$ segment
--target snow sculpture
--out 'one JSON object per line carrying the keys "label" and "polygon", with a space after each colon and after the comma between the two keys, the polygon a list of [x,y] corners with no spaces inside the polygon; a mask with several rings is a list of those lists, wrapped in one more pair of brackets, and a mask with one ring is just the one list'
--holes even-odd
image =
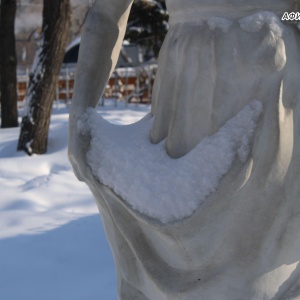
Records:
{"label": "snow sculpture", "polygon": [[298,30],[294,24],[284,23],[280,19],[284,12],[297,11],[298,0],[166,0],[170,17],[170,28],[160,54],[158,71],[154,88],[152,112],[138,123],[128,126],[114,126],[99,118],[93,110],[115,65],[121,45],[131,4],[131,0],[96,0],[89,15],[82,38],[74,97],[70,117],[69,157],[78,178],[86,182],[95,196],[115,258],[120,299],[156,300],[160,299],[251,300],[277,300],[300,299],[300,184],[300,92],[299,88],[300,42]]}

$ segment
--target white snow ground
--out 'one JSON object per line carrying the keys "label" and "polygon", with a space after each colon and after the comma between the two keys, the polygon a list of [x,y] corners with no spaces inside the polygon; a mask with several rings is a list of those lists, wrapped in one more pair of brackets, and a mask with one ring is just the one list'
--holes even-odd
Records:
{"label": "white snow ground", "polygon": [[[115,272],[113,260],[96,206],[90,192],[85,184],[78,181],[74,176],[67,158],[68,112],[66,108],[56,108],[53,112],[49,137],[48,153],[40,156],[36,155],[29,157],[22,152],[16,152],[17,141],[19,133],[19,128],[9,129],[0,129],[0,300],[117,300]],[[126,109],[119,104],[116,109],[110,104],[100,111],[107,120],[117,124],[126,124],[135,122],[149,112],[149,107],[132,105]]]}

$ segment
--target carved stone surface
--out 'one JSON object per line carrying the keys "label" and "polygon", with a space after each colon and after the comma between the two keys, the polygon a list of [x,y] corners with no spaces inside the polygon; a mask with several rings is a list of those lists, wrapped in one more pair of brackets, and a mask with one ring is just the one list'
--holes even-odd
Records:
{"label": "carved stone surface", "polygon": [[[168,158],[176,163],[193,154],[208,135],[213,137],[256,98],[263,107],[255,119],[255,127],[246,122],[243,126],[249,127],[248,141],[243,144],[249,147],[242,159],[235,155],[231,164],[216,186],[192,212],[181,218],[162,220],[159,216],[134,207],[118,187],[105,180],[107,173],[101,169],[106,144],[102,148],[90,115],[84,115],[87,108],[95,106],[114,67],[123,37],[131,1],[119,0],[96,0],[88,19],[82,39],[74,98],[70,115],[70,131],[69,154],[76,176],[88,184],[95,197],[114,256],[117,270],[119,295],[121,300],[180,300],[202,299],[207,300],[291,300],[300,299],[300,181],[300,71],[300,42],[298,30],[294,24],[283,23],[280,19],[285,11],[296,11],[297,0],[261,0],[250,1],[234,0],[168,0],[167,4],[170,15],[170,28],[160,54],[158,71],[154,88],[152,111],[148,118],[135,126],[151,120],[148,138],[157,148],[164,144]],[[171,193],[179,193],[184,187],[174,172],[174,185],[169,187]],[[100,153],[96,168],[95,160],[86,157],[95,157],[95,148]],[[122,172],[122,167],[117,165],[115,173]],[[139,183],[151,187],[152,181]],[[182,197],[183,206],[190,200]],[[175,209],[169,200],[170,210]],[[127,134],[119,134],[125,140]]]}

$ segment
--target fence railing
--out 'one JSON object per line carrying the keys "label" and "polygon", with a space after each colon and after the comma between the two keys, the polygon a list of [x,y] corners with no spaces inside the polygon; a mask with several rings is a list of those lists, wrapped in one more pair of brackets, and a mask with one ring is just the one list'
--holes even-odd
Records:
{"label": "fence railing", "polygon": [[[136,67],[119,68],[114,71],[106,86],[105,92],[99,104],[104,104],[107,98],[118,100],[122,100],[126,103],[134,102],[137,103],[151,103],[152,89],[157,68],[157,64],[148,64]],[[67,64],[62,66],[56,86],[55,101],[63,101],[67,104],[70,102],[73,96],[74,82],[76,70],[76,64]],[[23,66],[18,68],[18,89],[17,87],[19,107],[23,105],[25,99],[29,81],[30,71],[30,67]]]}

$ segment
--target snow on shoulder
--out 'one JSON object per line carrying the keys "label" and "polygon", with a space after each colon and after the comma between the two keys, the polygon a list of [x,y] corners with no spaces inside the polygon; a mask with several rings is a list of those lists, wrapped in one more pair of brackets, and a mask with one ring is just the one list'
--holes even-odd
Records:
{"label": "snow on shoulder", "polygon": [[216,190],[223,175],[229,171],[236,157],[245,162],[250,154],[250,142],[259,116],[262,111],[262,104],[258,100],[253,100],[214,134],[205,138],[191,151],[186,155],[178,159],[171,159],[166,152],[166,140],[155,145],[150,142],[150,132],[152,121],[150,114],[140,121],[132,125],[120,126],[111,124],[98,115],[95,110],[89,108],[78,124],[78,130],[83,134],[91,134],[91,147],[87,154],[87,160],[94,174],[101,182],[109,187],[135,210],[141,213],[165,223],[182,219],[191,215],[205,199],[209,195]]}
{"label": "snow on shoulder", "polygon": [[282,37],[283,32],[283,28],[281,20],[278,17],[275,13],[266,11],[262,11],[253,14],[249,16],[243,18],[239,21],[240,25],[241,28],[247,32],[257,32],[261,30],[265,24],[269,27],[269,29],[273,32],[275,39]]}

